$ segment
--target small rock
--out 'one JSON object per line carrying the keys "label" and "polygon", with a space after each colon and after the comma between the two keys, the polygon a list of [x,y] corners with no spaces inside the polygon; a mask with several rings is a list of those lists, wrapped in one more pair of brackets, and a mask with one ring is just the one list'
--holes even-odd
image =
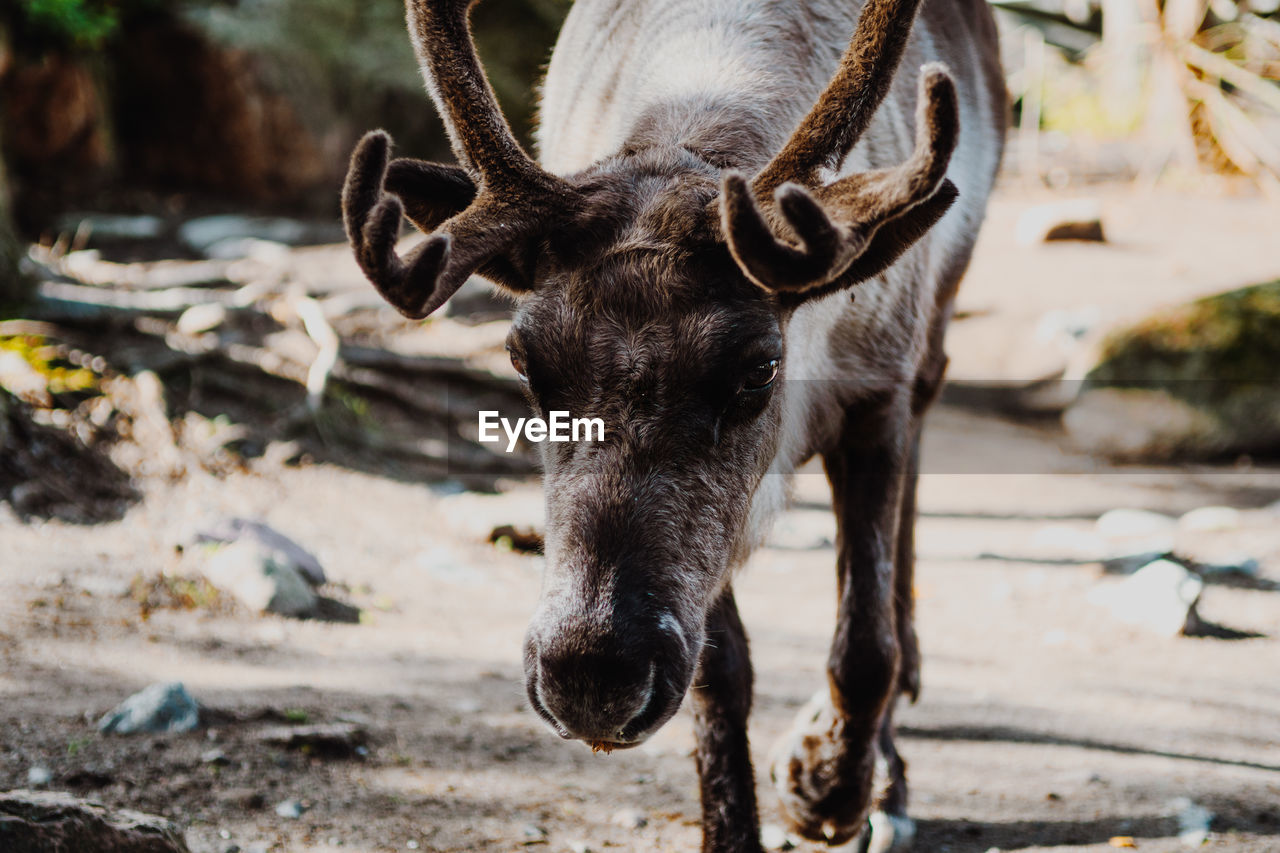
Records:
{"label": "small rock", "polygon": [[1175,519],[1162,514],[1143,510],[1122,508],[1108,511],[1098,518],[1095,524],[1095,532],[1110,545],[1112,557],[1144,553],[1168,553],[1174,549],[1177,524]]}
{"label": "small rock", "polygon": [[221,521],[197,533],[195,538],[198,543],[222,543],[227,544],[245,540],[253,541],[279,559],[292,563],[311,585],[320,586],[328,582],[324,570],[318,559],[294,540],[264,523],[245,518],[233,517]]}
{"label": "small rock", "polygon": [[761,845],[767,850],[789,851],[795,849],[796,843],[783,827],[777,824],[769,823],[761,826]]}
{"label": "small rock", "polygon": [[629,830],[636,830],[644,828],[648,823],[647,817],[637,809],[629,808],[620,810],[613,815],[611,822],[616,826]]}
{"label": "small rock", "polygon": [[1177,524],[1179,530],[1191,532],[1220,532],[1232,530],[1238,528],[1240,524],[1240,512],[1232,507],[1222,506],[1206,506],[1189,511],[1179,518]]}
{"label": "small rock", "polygon": [[1016,238],[1018,243],[1024,246],[1030,246],[1045,242],[1068,241],[1106,242],[1101,216],[1101,208],[1099,202],[1093,199],[1076,199],[1072,200],[1035,205],[1022,212],[1018,219],[1016,227]]}
{"label": "small rock", "polygon": [[28,785],[33,788],[39,788],[44,787],[50,783],[53,779],[53,774],[49,769],[41,766],[33,766],[28,770],[27,779]]}
{"label": "small rock", "polygon": [[548,832],[545,828],[532,824],[527,824],[522,827],[521,832],[524,844],[534,844],[544,842],[548,836]]}
{"label": "small rock", "polygon": [[178,733],[191,731],[199,726],[199,705],[180,682],[153,684],[129,697],[99,720],[98,727],[101,732],[115,734],[154,733]]}
{"label": "small rock", "polygon": [[1107,607],[1114,617],[1125,623],[1145,628],[1162,635],[1172,637],[1194,628],[1199,622],[1196,606],[1203,588],[1203,581],[1177,562],[1162,559],[1148,564],[1123,581],[1096,588],[1089,597],[1092,602]]}
{"label": "small rock", "polygon": [[0,833],[5,851],[93,851],[97,853],[189,853],[182,831],[163,818],[128,810],[108,811],[103,805],[80,799],[64,793],[15,790],[0,794]]}
{"label": "small rock", "polygon": [[578,840],[570,840],[566,842],[566,848],[573,853],[593,853],[593,849],[584,841]]}
{"label": "small rock", "polygon": [[306,810],[301,802],[295,799],[290,799],[281,802],[275,806],[275,813],[279,816],[288,819],[299,819]]}
{"label": "small rock", "polygon": [[1178,824],[1179,839],[1183,845],[1198,848],[1207,841],[1213,817],[1210,811],[1186,798],[1178,798],[1172,804]]}
{"label": "small rock", "polygon": [[243,540],[220,547],[206,563],[203,572],[208,581],[218,588],[230,592],[252,610],[302,618],[314,615],[319,607],[319,598],[298,568],[293,563],[279,559],[275,553],[264,549],[255,541]]}

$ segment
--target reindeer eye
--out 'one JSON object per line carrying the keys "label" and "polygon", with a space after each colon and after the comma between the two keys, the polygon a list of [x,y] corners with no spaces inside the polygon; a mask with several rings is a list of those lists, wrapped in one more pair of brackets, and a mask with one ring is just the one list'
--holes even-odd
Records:
{"label": "reindeer eye", "polygon": [[512,349],[508,348],[511,363],[522,381],[528,381],[527,369],[523,358],[516,352]]}
{"label": "reindeer eye", "polygon": [[775,358],[757,365],[749,370],[744,378],[743,385],[743,391],[760,391],[769,387],[776,377],[779,369],[780,360]]}

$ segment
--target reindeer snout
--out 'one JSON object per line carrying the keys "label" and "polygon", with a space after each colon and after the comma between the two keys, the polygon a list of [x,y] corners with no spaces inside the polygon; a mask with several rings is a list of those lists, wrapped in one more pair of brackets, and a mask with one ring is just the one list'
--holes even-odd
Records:
{"label": "reindeer snout", "polygon": [[683,660],[672,660],[660,629],[623,636],[564,625],[531,633],[526,644],[526,686],[531,705],[562,737],[581,740],[608,749],[637,745],[675,712],[688,681],[681,676],[690,668]]}
{"label": "reindeer snout", "polygon": [[554,652],[539,655],[531,686],[532,696],[553,719],[562,735],[595,742],[624,743],[627,739],[627,725],[644,710],[652,696],[656,668],[653,663],[623,655],[591,653],[578,655]]}

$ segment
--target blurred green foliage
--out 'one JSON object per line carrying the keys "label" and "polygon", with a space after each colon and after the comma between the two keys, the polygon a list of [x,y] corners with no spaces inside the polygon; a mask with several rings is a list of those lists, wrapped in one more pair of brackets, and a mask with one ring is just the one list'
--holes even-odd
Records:
{"label": "blurred green foliage", "polygon": [[18,0],[16,10],[20,18],[16,25],[24,28],[32,35],[54,41],[62,41],[80,46],[97,47],[118,27],[119,19],[116,4],[94,0]]}
{"label": "blurred green foliage", "polygon": [[[15,53],[7,83],[23,70],[54,95],[68,89],[64,78],[87,72],[101,104],[52,103],[46,124],[0,109],[10,163],[19,146],[13,141],[24,131],[22,151],[51,151],[32,136],[94,115],[113,159],[110,166],[74,180],[33,178],[37,156],[28,157],[15,191],[22,194],[27,228],[81,196],[92,180],[131,182],[173,190],[192,189],[241,193],[240,172],[214,157],[202,167],[199,155],[184,156],[192,137],[202,144],[230,133],[214,153],[236,149],[249,164],[267,162],[280,150],[301,151],[297,169],[266,170],[269,177],[314,175],[313,185],[291,184],[278,195],[289,204],[313,205],[329,214],[351,145],[367,130],[381,126],[393,135],[402,154],[441,160],[452,156],[441,122],[425,90],[405,21],[405,0],[0,0],[0,55]],[[536,88],[571,0],[482,0],[472,14],[475,41],[502,108],[516,134],[528,143],[535,120]],[[49,159],[47,174],[69,175],[59,160]],[[286,126],[298,145],[273,144]],[[13,276],[0,268],[0,286]]]}
{"label": "blurred green foliage", "polygon": [[51,50],[71,49],[85,51],[96,51],[119,32],[123,20],[136,13],[148,11],[162,6],[162,0],[11,0],[0,14],[0,20],[5,21],[15,36],[14,42],[26,53],[36,55]]}
{"label": "blurred green foliage", "polygon": [[[186,5],[183,16],[214,40],[269,58],[276,88],[294,94],[294,101],[329,101],[340,114],[354,118],[373,108],[392,126],[417,124],[409,115],[398,121],[387,113],[419,107],[431,112],[405,23],[404,0],[242,0],[222,3],[205,1]],[[484,0],[472,13],[475,38],[487,73],[516,133],[526,136],[534,119],[534,86],[541,76],[553,43],[571,0]]]}
{"label": "blurred green foliage", "polygon": [[[6,0],[0,6],[0,27],[10,31],[12,44],[23,54],[36,57],[51,51],[97,52],[113,41],[127,48],[130,20],[155,11],[182,17],[217,41],[273,58],[276,81],[284,91],[337,99],[339,108],[367,105],[371,93],[424,93],[406,27],[403,0],[148,0]],[[533,118],[532,88],[542,74],[551,46],[572,0],[484,0],[474,12],[476,39],[493,84],[518,133],[527,133]]]}

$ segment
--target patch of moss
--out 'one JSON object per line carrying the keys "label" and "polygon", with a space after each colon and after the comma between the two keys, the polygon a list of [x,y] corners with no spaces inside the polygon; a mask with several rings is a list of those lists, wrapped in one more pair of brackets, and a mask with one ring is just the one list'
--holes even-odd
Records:
{"label": "patch of moss", "polygon": [[[1086,389],[1130,389],[1155,402],[1160,395],[1189,406],[1203,424],[1213,424],[1207,435],[1202,429],[1193,430],[1175,440],[1165,435],[1161,440],[1165,444],[1199,448],[1204,454],[1248,452],[1270,454],[1280,448],[1280,280],[1206,297],[1158,314],[1132,327],[1113,334],[1104,342],[1099,363],[1086,377]],[[1153,402],[1126,420],[1154,419],[1165,432],[1178,429],[1165,422],[1167,411]]]}
{"label": "patch of moss", "polygon": [[17,353],[36,371],[47,379],[47,389],[52,394],[75,393],[95,394],[99,392],[102,376],[91,369],[70,363],[63,358],[58,347],[49,344],[43,336],[35,335],[0,336],[0,350]]}
{"label": "patch of moss", "polygon": [[86,52],[97,51],[122,32],[124,22],[137,15],[164,7],[164,0],[15,0],[8,0],[0,17],[14,29],[16,45],[22,53],[35,57],[45,52],[71,49]]}
{"label": "patch of moss", "polygon": [[1091,386],[1161,389],[1180,399],[1199,404],[1219,404],[1243,392],[1280,394],[1280,280],[1209,296],[1156,315],[1132,327],[1111,335],[1104,343],[1098,365],[1086,376]]}

